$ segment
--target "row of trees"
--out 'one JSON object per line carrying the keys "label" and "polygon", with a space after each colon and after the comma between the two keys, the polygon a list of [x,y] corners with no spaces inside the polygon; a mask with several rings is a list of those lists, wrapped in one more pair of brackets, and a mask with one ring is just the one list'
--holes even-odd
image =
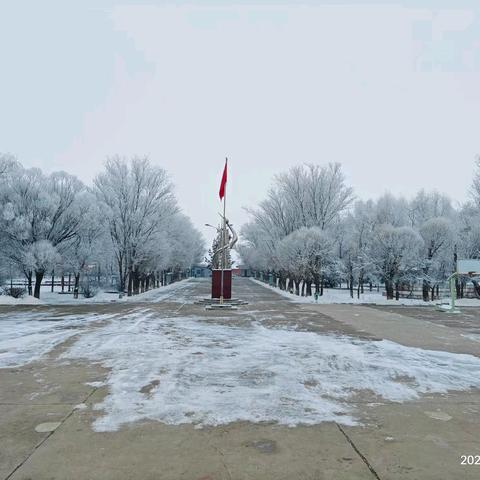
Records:
{"label": "row of trees", "polygon": [[64,172],[57,172],[47,175],[38,169],[26,169],[11,155],[0,155],[0,244],[1,250],[0,265],[3,271],[8,270],[23,274],[27,281],[29,293],[36,297],[40,298],[40,286],[45,275],[55,269],[74,276],[75,286],[74,291],[78,292],[81,277],[94,266],[99,271],[117,272],[119,292],[127,291],[129,296],[159,285],[160,271],[178,272],[189,268],[201,259],[204,251],[204,241],[187,217],[181,213],[173,192],[173,186],[164,170],[151,164],[147,158],[134,158],[129,161],[119,157],[113,157],[106,162],[105,169],[95,179],[92,187],[88,187],[75,177]]}
{"label": "row of trees", "polygon": [[[417,287],[421,287],[424,301],[434,297],[449,275],[454,271],[457,258],[480,258],[480,162],[477,162],[471,193],[471,201],[456,208],[447,196],[436,192],[421,191],[411,200],[386,194],[377,200],[355,201],[352,188],[347,185],[339,164],[297,166],[276,177],[266,199],[255,208],[249,210],[251,220],[242,230],[243,241],[238,249],[243,262],[250,268],[265,275],[271,274],[280,288],[291,290],[300,295],[300,285],[306,295],[312,295],[311,284],[315,285],[316,292],[323,294],[323,285],[333,286],[346,282],[353,297],[355,287],[359,296],[365,285],[384,283],[387,298],[399,297],[399,291],[408,289],[411,293]],[[465,284],[465,278],[456,283],[460,295]]]}

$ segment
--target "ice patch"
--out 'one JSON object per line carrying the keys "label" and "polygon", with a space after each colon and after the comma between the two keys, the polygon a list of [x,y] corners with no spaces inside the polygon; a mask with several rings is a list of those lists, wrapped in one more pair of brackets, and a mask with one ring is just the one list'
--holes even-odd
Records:
{"label": "ice patch", "polygon": [[124,424],[141,420],[156,420],[169,424],[193,423],[198,426],[224,424],[236,421],[269,421],[287,425],[312,424],[333,420],[346,425],[356,424],[354,394],[366,390],[387,400],[399,402],[416,398],[421,393],[468,389],[479,384],[480,359],[473,356],[406,347],[389,341],[370,341],[284,329],[268,329],[256,323],[241,327],[218,324],[191,317],[159,318],[152,315],[141,322],[134,316],[122,318],[84,335],[63,355],[69,358],[85,358],[96,361],[111,369],[108,379],[109,395],[95,408],[104,410],[105,415],[94,422],[95,431],[114,431]]}

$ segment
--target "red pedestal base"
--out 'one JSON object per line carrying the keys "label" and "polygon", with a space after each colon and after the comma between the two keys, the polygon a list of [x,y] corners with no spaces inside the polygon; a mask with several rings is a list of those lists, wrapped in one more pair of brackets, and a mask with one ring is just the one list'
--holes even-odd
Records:
{"label": "red pedestal base", "polygon": [[[221,294],[222,274],[222,270],[212,270],[212,298],[220,298]],[[223,270],[223,299],[231,299],[232,281],[232,270]]]}

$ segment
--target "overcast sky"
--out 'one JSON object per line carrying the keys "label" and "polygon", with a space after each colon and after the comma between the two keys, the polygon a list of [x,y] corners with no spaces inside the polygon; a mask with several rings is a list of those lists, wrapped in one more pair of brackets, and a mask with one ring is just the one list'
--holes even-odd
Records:
{"label": "overcast sky", "polygon": [[225,156],[229,156],[228,215],[238,226],[248,219],[241,207],[254,205],[263,198],[274,174],[299,163],[341,162],[350,184],[360,198],[377,197],[386,191],[411,195],[421,188],[441,190],[460,202],[466,200],[475,157],[480,151],[480,2],[463,0],[254,2],[120,1],[14,1],[0,3],[0,151],[14,153],[24,165],[40,167],[48,172],[62,168],[90,183],[109,154],[148,155],[153,162],[165,168],[172,176],[182,208],[208,238],[204,222],[216,223],[220,208],[218,189]]}

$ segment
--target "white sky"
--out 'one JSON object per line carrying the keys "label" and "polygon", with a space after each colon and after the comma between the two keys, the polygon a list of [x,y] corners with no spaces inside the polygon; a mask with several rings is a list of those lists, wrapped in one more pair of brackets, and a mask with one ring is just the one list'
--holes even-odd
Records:
{"label": "white sky", "polygon": [[256,205],[264,196],[274,174],[302,162],[326,163],[339,160],[359,198],[376,197],[388,190],[409,195],[422,188],[442,190],[458,201],[466,200],[475,157],[480,151],[480,2],[472,0],[436,0],[309,2],[150,1],[18,2],[0,5],[0,151],[14,153],[26,166],[37,166],[48,171],[62,168],[88,182],[101,170],[104,159],[110,154],[146,155],[171,173],[182,208],[209,239],[211,233],[202,224],[217,222],[219,183],[225,156],[229,157],[228,217],[239,226],[248,218],[242,207]]}

